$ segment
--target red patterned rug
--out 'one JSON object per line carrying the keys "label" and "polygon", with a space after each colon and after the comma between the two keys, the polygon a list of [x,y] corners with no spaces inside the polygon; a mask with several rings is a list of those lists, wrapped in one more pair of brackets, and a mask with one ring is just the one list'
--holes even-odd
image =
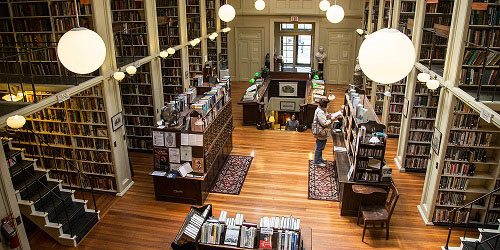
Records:
{"label": "red patterned rug", "polygon": [[215,184],[212,188],[210,192],[228,194],[239,195],[252,161],[254,157],[248,156],[244,156],[230,155],[227,160],[224,166],[219,175]]}
{"label": "red patterned rug", "polygon": [[314,165],[312,159],[309,162],[309,167],[308,198],[311,199],[316,200],[339,201],[338,185],[337,172],[336,167],[332,161],[328,161],[325,167]]}

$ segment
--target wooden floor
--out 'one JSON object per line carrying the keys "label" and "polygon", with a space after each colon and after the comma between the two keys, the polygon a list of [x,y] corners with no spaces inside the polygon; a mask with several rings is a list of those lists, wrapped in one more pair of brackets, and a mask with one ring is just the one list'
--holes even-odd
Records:
{"label": "wooden floor", "polygon": [[[391,139],[387,146],[386,160],[393,169],[393,177],[401,195],[391,222],[390,240],[386,241],[382,229],[367,230],[366,243],[361,242],[362,227],[356,226],[355,218],[340,217],[339,212],[339,203],[313,200],[308,200],[308,160],[312,158],[315,141],[309,131],[303,133],[282,131],[258,130],[253,126],[242,126],[242,107],[236,104],[244,92],[249,83],[239,82],[233,84],[233,108],[235,124],[233,155],[250,155],[255,156],[240,195],[210,194],[206,202],[213,205],[214,215],[218,216],[221,210],[228,210],[228,216],[234,216],[236,212],[243,213],[247,221],[257,222],[261,215],[270,216],[292,216],[301,218],[301,222],[313,229],[313,249],[436,249],[445,244],[448,229],[441,227],[424,225],[416,207],[419,203],[425,175],[417,174],[399,173],[393,162],[397,146],[397,139]],[[151,154],[129,153],[135,172],[135,185],[122,197],[107,195],[98,195],[98,207],[101,211],[101,220],[78,247],[85,249],[167,249],[178,231],[191,205],[155,201],[152,178],[147,175],[152,169],[152,158]],[[64,249],[43,232],[39,230],[29,237],[32,249]],[[334,104],[330,111],[338,110],[343,102],[343,91],[336,88]],[[332,160],[333,145],[329,141],[324,152],[327,159]],[[455,232],[452,238],[453,245],[459,245],[459,233]]]}

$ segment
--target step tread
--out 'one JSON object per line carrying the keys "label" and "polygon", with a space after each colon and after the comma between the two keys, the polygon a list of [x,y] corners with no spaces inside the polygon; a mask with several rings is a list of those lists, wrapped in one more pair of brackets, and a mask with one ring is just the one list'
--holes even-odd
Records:
{"label": "step tread", "polygon": [[5,152],[6,159],[9,159],[17,155],[17,154],[21,154],[19,153],[23,152],[23,150],[17,149],[10,149],[9,151]]}
{"label": "step tread", "polygon": [[[33,192],[33,194],[25,199],[27,200],[35,202],[36,202],[41,198],[43,197],[52,190],[58,186],[59,182],[48,181],[47,184],[45,184],[50,190],[44,187],[39,191],[41,192]],[[59,192],[54,192],[57,193]]]}
{"label": "step tread", "polygon": [[[71,220],[77,215],[80,210],[84,209],[84,203],[72,201],[68,204],[67,202],[66,204],[66,208],[64,208],[63,203],[60,203],[60,204],[56,209],[51,211],[51,213],[49,213],[49,221],[54,223],[65,224],[69,221],[73,221]],[[66,215],[66,211],[67,213],[67,218]]]}
{"label": "step tread", "polygon": [[[52,200],[47,202],[42,206],[38,209],[51,214],[54,210],[54,208],[58,208],[59,206],[62,202],[61,200],[54,196],[54,203],[52,203]],[[70,197],[72,193],[63,191],[57,191],[59,192],[55,192],[61,199],[69,203],[71,199],[71,197]]]}
{"label": "step tread", "polygon": [[10,167],[10,170],[11,176],[15,176],[17,174],[22,171],[23,168],[27,168],[31,166],[34,162],[35,161],[27,160],[23,160],[18,162],[14,165],[15,166]]}
{"label": "step tread", "polygon": [[[480,233],[482,237],[482,241],[480,242],[486,242],[484,241],[496,235],[498,235],[498,233],[484,232],[480,232]],[[492,241],[494,244],[495,239],[491,239],[493,240],[489,240]]]}
{"label": "step tread", "polygon": [[[484,243],[478,244],[477,248],[475,248],[475,242],[471,241],[462,241],[463,247],[462,249],[465,250],[492,250],[493,248],[488,245],[490,244]],[[498,246],[497,244],[496,250],[499,250],[500,248],[500,243]]]}
{"label": "step tread", "polygon": [[46,175],[46,172],[42,171],[35,171],[33,175],[28,175],[30,176],[14,186],[15,190],[19,190],[20,191],[25,189],[25,186],[29,187],[29,186],[33,184],[37,185],[35,183],[37,179],[40,180],[40,178],[41,178]]}
{"label": "step tread", "polygon": [[[98,220],[98,214],[94,212],[85,212],[85,214],[84,214],[75,221],[71,223],[71,229],[74,235],[78,236],[77,237],[77,242],[83,238],[97,222]],[[70,234],[70,229],[68,228],[64,230],[64,233],[69,234]]]}

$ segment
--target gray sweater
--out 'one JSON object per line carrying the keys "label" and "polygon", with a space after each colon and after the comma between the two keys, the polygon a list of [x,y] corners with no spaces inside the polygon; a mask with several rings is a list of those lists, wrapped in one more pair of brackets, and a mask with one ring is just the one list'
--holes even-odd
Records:
{"label": "gray sweater", "polygon": [[[322,108],[318,106],[316,110],[315,111],[314,120],[318,122],[321,126],[325,128],[329,127],[332,123],[332,121],[331,120],[326,118],[327,115],[326,108]],[[327,140],[329,136],[328,134],[326,137],[317,136],[316,138],[322,140]]]}

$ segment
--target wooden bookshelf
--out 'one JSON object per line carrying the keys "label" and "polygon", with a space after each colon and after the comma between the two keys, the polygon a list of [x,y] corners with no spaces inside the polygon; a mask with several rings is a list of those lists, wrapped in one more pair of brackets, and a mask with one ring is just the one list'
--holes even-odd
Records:
{"label": "wooden bookshelf", "polygon": [[388,115],[387,128],[387,133],[389,137],[399,137],[400,133],[401,120],[403,109],[405,97],[406,84],[407,78],[405,77],[404,79],[391,85],[391,95]]}
{"label": "wooden bookshelf", "polygon": [[[186,0],[186,9],[187,29],[187,33],[188,41],[198,38],[202,36],[201,17],[201,0]],[[189,69],[190,79],[193,79],[197,75],[201,75],[203,65],[202,60],[202,41],[195,46],[188,46],[188,51]]]}
{"label": "wooden bookshelf", "polygon": [[[357,104],[351,101],[351,96],[346,92],[344,102],[344,108],[343,112],[344,120],[343,132],[347,153],[351,168],[349,172],[349,179],[358,182],[378,182],[382,181],[382,168],[385,164],[384,157],[387,137],[385,133],[386,126],[381,124],[368,99],[363,95],[359,95],[360,99],[359,104],[363,104],[363,106],[366,110],[363,120],[359,120],[353,105]],[[380,137],[380,143],[369,143],[370,138],[375,137],[375,132],[380,132],[383,136]],[[375,165],[373,163],[369,164],[371,160],[379,163]]]}
{"label": "wooden bookshelf", "polygon": [[147,151],[152,150],[152,137],[151,128],[155,125],[153,97],[151,78],[149,64],[145,64],[137,69],[137,73],[135,75],[126,78],[120,82],[120,89],[122,98],[123,112],[125,123],[128,147],[131,150],[145,150]]}
{"label": "wooden bookshelf", "polygon": [[[496,188],[500,181],[499,177],[500,161],[500,129],[482,120],[479,114],[460,100],[456,99],[450,133],[446,145],[446,154],[444,158],[444,163],[440,177],[433,221],[435,223],[448,223],[450,215],[452,209],[463,205]],[[499,196],[494,196],[491,201],[482,200],[473,206],[469,221],[476,224],[497,225],[500,212]],[[466,218],[466,211],[460,211],[456,223],[464,223]],[[490,209],[487,211],[488,203],[490,201]]]}
{"label": "wooden bookshelf", "polygon": [[[49,175],[53,178],[62,180],[65,187],[89,189],[92,180],[94,189],[99,191],[116,192],[117,188],[114,163],[111,151],[111,143],[104,105],[104,100],[101,84],[84,91],[63,102],[48,107],[27,117],[26,127],[36,132],[45,143],[41,142],[39,138],[25,130],[20,130],[20,147],[26,148],[26,156],[39,160],[37,166],[50,170]],[[49,92],[40,92],[36,95],[42,99],[55,94]],[[67,164],[65,160],[69,161],[80,169],[85,175],[78,176],[78,170]],[[28,101],[32,98],[28,94]],[[50,147],[44,144],[49,143]]]}
{"label": "wooden bookshelf", "polygon": [[[161,50],[165,50],[170,47],[174,47],[180,44],[180,35],[179,4],[178,0],[158,0],[156,3],[158,22],[159,45]],[[164,104],[174,100],[175,96],[183,92],[182,75],[182,65],[181,50],[177,50],[173,55],[161,60],[161,65],[163,88]]]}
{"label": "wooden bookshelf", "polygon": [[[460,83],[459,87],[463,89],[471,95],[479,98],[479,100],[490,101],[500,101],[500,87],[496,87],[500,78],[498,74],[500,67],[500,22],[498,18],[500,14],[500,8],[497,1],[487,0],[473,1],[470,17],[466,41],[471,43],[466,44],[463,58]],[[487,50],[488,48],[495,51]]]}
{"label": "wooden bookshelf", "polygon": [[434,129],[434,123],[436,118],[440,89],[432,91],[427,88],[425,84],[417,81],[413,101],[412,110],[408,112],[410,125],[408,140],[406,147],[406,155],[403,168],[408,172],[421,172],[425,173],[430,155],[432,134]]}
{"label": "wooden bookshelf", "polygon": [[144,1],[126,0],[115,0],[111,2],[112,19],[114,35],[116,60],[119,67],[133,62],[145,56],[149,55],[145,10]]}
{"label": "wooden bookshelf", "polygon": [[[219,19],[217,15],[216,0],[206,0],[205,3],[206,11],[206,13],[205,18],[206,16],[207,34],[209,35],[217,31],[217,23]],[[207,41],[207,51],[208,61],[211,61],[215,63],[215,67],[217,64],[217,49],[218,51],[217,44],[217,38],[212,41],[209,38]]]}
{"label": "wooden bookshelf", "polygon": [[[224,32],[219,33],[220,41],[220,50],[218,53],[219,69],[223,70],[228,67],[228,34]],[[227,23],[221,20],[220,21],[220,26],[221,30],[227,27]],[[220,6],[222,6],[227,3],[227,0],[220,0]]]}
{"label": "wooden bookshelf", "polygon": [[[57,43],[64,33],[76,27],[76,19],[74,2],[70,0],[44,1],[23,1],[5,0],[0,3],[0,40],[2,57],[12,55],[14,56],[0,61],[3,74],[8,72],[10,83],[26,81],[22,76],[32,75],[34,84],[52,84],[70,85],[79,83],[99,75],[98,71],[85,75],[76,75],[65,68],[58,61],[56,50]],[[79,18],[80,26],[93,29],[92,5],[78,2],[78,8],[80,12]]]}

